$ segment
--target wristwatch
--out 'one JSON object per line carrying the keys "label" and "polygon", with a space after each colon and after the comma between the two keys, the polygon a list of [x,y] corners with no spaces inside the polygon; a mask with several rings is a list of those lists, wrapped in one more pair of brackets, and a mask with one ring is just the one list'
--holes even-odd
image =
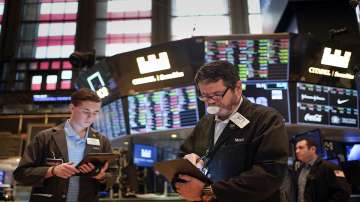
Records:
{"label": "wristwatch", "polygon": [[216,197],[215,196],[212,188],[210,184],[209,185],[205,185],[202,190],[201,196],[201,200],[204,202],[211,202],[215,201]]}

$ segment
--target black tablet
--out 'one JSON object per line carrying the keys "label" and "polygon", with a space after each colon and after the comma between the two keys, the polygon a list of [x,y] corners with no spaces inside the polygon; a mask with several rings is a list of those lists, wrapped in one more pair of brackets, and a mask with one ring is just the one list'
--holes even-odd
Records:
{"label": "black tablet", "polygon": [[88,162],[95,164],[104,164],[107,160],[110,164],[113,161],[117,160],[121,157],[120,156],[119,154],[109,153],[88,153],[78,165],[79,166],[85,163],[89,163]]}
{"label": "black tablet", "polygon": [[180,174],[188,175],[198,179],[203,182],[206,183],[211,183],[211,180],[206,176],[196,167],[189,161],[185,159],[174,159],[176,160],[165,161],[157,163],[154,165],[154,169],[161,173],[169,182],[173,183],[174,179],[175,181],[177,177]]}

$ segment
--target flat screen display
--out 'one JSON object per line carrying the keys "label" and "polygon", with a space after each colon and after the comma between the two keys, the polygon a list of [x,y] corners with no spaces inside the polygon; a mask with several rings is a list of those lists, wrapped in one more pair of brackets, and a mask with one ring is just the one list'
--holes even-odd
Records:
{"label": "flat screen display", "polygon": [[0,170],[0,185],[3,184],[4,184],[5,180],[5,171]]}
{"label": "flat screen display", "polygon": [[118,99],[114,101],[101,107],[101,110],[99,114],[93,124],[93,127],[103,134],[107,136],[109,140],[119,137],[126,134],[126,127],[124,118],[122,102],[121,99]]}
{"label": "flat screen display", "polygon": [[139,49],[134,51],[118,54],[108,58],[109,63],[116,73],[120,95],[123,96],[130,95],[134,92],[144,92],[152,90],[189,85],[193,84],[194,74],[199,67],[204,63],[203,48],[204,45],[203,38],[191,38],[154,45],[147,48]]}
{"label": "flat screen display", "polygon": [[360,144],[355,144],[353,145],[347,145],[345,146],[346,150],[347,161],[351,161],[355,160],[360,161]]}
{"label": "flat screen display", "polygon": [[140,94],[128,97],[128,106],[130,130],[131,134],[152,132],[194,126],[198,120],[198,113],[196,91],[195,86],[187,86],[178,88],[168,89]]}
{"label": "flat screen display", "polygon": [[107,103],[119,94],[118,91],[118,85],[115,79],[114,74],[109,66],[107,61],[104,59],[97,63],[93,66],[85,71],[80,71],[79,74],[78,78],[75,84],[75,87],[78,88],[85,87],[90,89],[96,92],[102,99],[102,103]]}
{"label": "flat screen display", "polygon": [[238,69],[240,78],[242,81],[251,80],[288,80],[289,48],[289,35],[275,35],[271,36],[267,35],[254,37],[245,35],[236,37],[228,37],[210,38],[205,41],[205,62],[208,63],[214,61],[222,60],[227,61],[235,65]]}
{"label": "flat screen display", "polygon": [[154,163],[158,162],[157,161],[157,148],[153,146],[147,145],[138,144],[134,144],[133,157],[133,161],[135,165],[143,167],[152,167]]}
{"label": "flat screen display", "polygon": [[284,82],[271,82],[267,83],[242,83],[243,95],[253,103],[259,104],[270,107],[274,108],[281,113],[283,117],[285,122],[290,123],[289,106],[289,100],[288,83]]}
{"label": "flat screen display", "polygon": [[358,127],[358,96],[357,91],[352,89],[338,88],[326,86],[302,83],[297,83],[297,115],[298,123],[313,124],[329,125],[333,126],[352,127]]}

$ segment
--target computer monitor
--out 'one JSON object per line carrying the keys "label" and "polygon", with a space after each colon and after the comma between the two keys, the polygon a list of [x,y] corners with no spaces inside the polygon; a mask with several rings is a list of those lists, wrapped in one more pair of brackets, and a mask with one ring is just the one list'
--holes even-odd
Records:
{"label": "computer monitor", "polygon": [[197,69],[204,63],[203,58],[203,39],[198,37],[190,38],[153,45],[149,47],[115,55],[106,59],[114,70],[119,84],[119,92],[121,96],[125,96],[131,94],[130,92],[143,92],[162,88],[183,86],[192,84]]}
{"label": "computer monitor", "polygon": [[274,108],[280,112],[284,119],[285,123],[290,123],[289,99],[288,82],[258,82],[254,83],[246,82],[242,82],[242,91],[244,96],[252,102],[258,104]]}
{"label": "computer monitor", "polygon": [[306,83],[297,83],[297,122],[304,124],[314,124],[357,128],[359,124],[359,118],[358,95],[356,90],[350,89],[332,87],[328,86],[318,85]]}
{"label": "computer monitor", "polygon": [[353,161],[355,160],[360,161],[360,144],[356,144],[352,145],[347,145],[345,146],[346,150],[346,160],[349,161]]}
{"label": "computer monitor", "polygon": [[289,34],[273,34],[271,35],[242,35],[234,36],[236,35],[224,36],[206,37],[205,42],[205,62],[207,63],[220,60],[227,61],[233,64],[238,70],[241,81],[259,80],[263,81],[270,80],[281,80],[283,81],[288,80],[289,68],[288,69],[289,61]]}
{"label": "computer monitor", "polygon": [[130,134],[145,133],[190,127],[196,125],[199,118],[198,112],[196,92],[195,86],[192,85],[183,87],[166,89],[150,92],[143,93],[128,97],[128,110],[129,116]]}
{"label": "computer monitor", "polygon": [[308,131],[303,133],[297,134],[293,137],[293,141],[295,145],[299,140],[303,138],[307,138],[310,139],[316,143],[316,145],[317,151],[316,151],[318,156],[325,158],[325,153],[323,147],[321,133],[320,129],[316,129],[314,130]]}
{"label": "computer monitor", "polygon": [[154,163],[158,162],[157,161],[157,148],[154,146],[139,144],[134,144],[133,155],[133,161],[136,166],[145,167],[152,167]]}
{"label": "computer monitor", "polygon": [[123,110],[122,102],[120,98],[102,106],[99,114],[93,124],[93,127],[100,132],[108,137],[109,140],[112,140],[126,134],[126,128]]}

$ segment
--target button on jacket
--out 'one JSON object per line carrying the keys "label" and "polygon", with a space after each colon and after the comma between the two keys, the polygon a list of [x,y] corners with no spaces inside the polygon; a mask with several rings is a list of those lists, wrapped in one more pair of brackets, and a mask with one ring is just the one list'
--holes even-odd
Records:
{"label": "button on jacket", "polygon": [[[15,180],[21,184],[33,187],[31,192],[30,201],[39,202],[47,201],[56,202],[65,202],[68,190],[68,186],[69,180],[60,178],[55,176],[45,179],[44,177],[48,169],[51,165],[48,163],[49,159],[62,159],[64,163],[69,161],[67,146],[64,128],[64,123],[55,127],[43,131],[36,135],[27,147],[19,165],[13,173]],[[78,201],[81,202],[94,202],[98,201],[98,196],[97,196],[100,184],[97,180],[87,176],[80,176],[79,196]],[[110,143],[107,138],[91,128],[87,137],[99,139],[101,145],[95,145],[87,144],[85,149],[84,156],[88,153],[105,153],[112,152]],[[111,179],[111,173],[106,174],[107,179]]]}

